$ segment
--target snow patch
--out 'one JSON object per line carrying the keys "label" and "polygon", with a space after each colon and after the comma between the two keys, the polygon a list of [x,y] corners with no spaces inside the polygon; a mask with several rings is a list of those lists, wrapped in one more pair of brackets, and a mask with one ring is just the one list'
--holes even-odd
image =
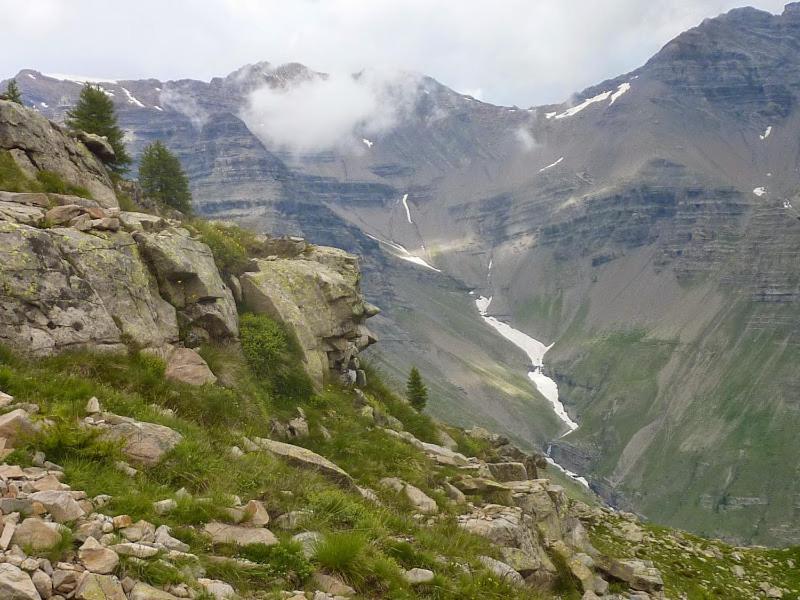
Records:
{"label": "snow patch", "polygon": [[406,248],[399,244],[383,240],[369,234],[366,234],[367,236],[381,244],[387,246],[395,257],[408,262],[421,266],[439,273],[441,273],[441,270],[434,267],[421,258],[410,253]]}
{"label": "snow patch", "polygon": [[48,104],[44,102],[40,102],[40,105],[45,108],[48,108],[49,106]]}
{"label": "snow patch", "polygon": [[36,80],[36,78],[33,74],[29,73],[28,72],[27,76],[32,79],[35,80]]}
{"label": "snow patch", "polygon": [[559,464],[549,456],[545,455],[545,459],[547,463],[555,467],[569,478],[581,484],[587,488],[591,489],[587,480],[587,479],[565,468]]}
{"label": "snow patch", "polygon": [[762,135],[759,136],[762,141],[765,140],[771,135],[772,131],[772,126],[769,126]]}
{"label": "snow patch", "polygon": [[564,157],[563,156],[551,164],[544,167],[539,170],[539,173],[541,173],[556,166],[561,163],[564,159]]}
{"label": "snow patch", "polygon": [[52,73],[47,74],[42,74],[47,77],[64,81],[67,81],[82,85],[88,83],[106,83],[117,84],[119,80],[84,76],[80,75],[75,75]]}
{"label": "snow patch", "polygon": [[402,197],[402,202],[405,209],[408,222],[408,223],[413,224],[413,222],[411,216],[410,209],[407,201],[408,197],[408,194],[404,194],[403,199]]}
{"label": "snow patch", "polygon": [[558,114],[556,110],[555,112],[549,112],[545,114],[546,119],[549,119],[547,120],[554,118]]}
{"label": "snow patch", "polygon": [[141,108],[145,108],[145,105],[133,96],[129,90],[123,87],[122,89],[126,96],[129,104],[133,104]]}
{"label": "snow patch", "polygon": [[375,143],[369,140],[370,139],[362,138],[362,142],[369,148],[371,148],[374,144]]}
{"label": "snow patch", "polygon": [[788,201],[784,201],[783,204],[783,208],[786,209],[793,209],[793,208],[792,204]]}
{"label": "snow patch", "polygon": [[761,186],[763,187],[758,187],[753,190],[753,194],[754,194],[759,197],[763,197],[767,192],[766,187]]}
{"label": "snow patch", "polygon": [[558,120],[573,116],[579,113],[590,106],[597,103],[603,102],[610,99],[609,106],[613,105],[616,100],[631,89],[630,83],[626,82],[619,85],[616,91],[610,90],[599,94],[582,102],[582,103],[554,116]]}
{"label": "snow patch", "polygon": [[626,82],[619,86],[617,90],[611,97],[611,101],[609,106],[615,104],[616,100],[627,92],[631,89],[631,84]]}
{"label": "snow patch", "polygon": [[553,346],[546,346],[541,342],[516,329],[494,317],[488,315],[488,309],[492,301],[491,297],[487,298],[482,296],[474,301],[482,318],[501,335],[526,353],[532,365],[532,370],[527,374],[538,390],[551,404],[555,413],[569,429],[568,433],[578,428],[578,424],[571,419],[558,397],[557,384],[542,372],[544,354]]}
{"label": "snow patch", "polygon": [[153,108],[159,111],[163,112],[163,108],[159,106],[153,106]]}

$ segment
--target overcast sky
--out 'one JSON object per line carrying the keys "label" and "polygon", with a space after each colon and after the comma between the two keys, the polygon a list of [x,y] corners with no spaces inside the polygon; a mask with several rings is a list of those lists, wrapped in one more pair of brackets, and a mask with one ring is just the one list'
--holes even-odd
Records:
{"label": "overcast sky", "polygon": [[226,74],[242,65],[265,60],[278,64],[295,60],[321,71],[352,72],[368,66],[410,70],[430,75],[453,88],[493,103],[526,106],[566,100],[575,91],[638,67],[675,35],[707,18],[746,3],[776,13],[782,11],[783,0],[390,0],[0,0],[2,51],[0,55],[0,80],[26,67],[49,72],[124,79],[151,77],[162,79],[190,78],[205,79]]}

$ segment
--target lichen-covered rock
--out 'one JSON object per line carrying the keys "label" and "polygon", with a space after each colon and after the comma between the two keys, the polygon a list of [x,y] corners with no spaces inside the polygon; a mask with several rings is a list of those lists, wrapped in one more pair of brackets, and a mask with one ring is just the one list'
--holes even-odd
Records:
{"label": "lichen-covered rock", "polygon": [[85,424],[103,430],[103,437],[123,441],[123,450],[130,459],[145,465],[155,465],[168,452],[184,439],[181,434],[168,427],[154,423],[138,421],[134,419],[109,413],[101,413],[85,419]]}
{"label": "lichen-covered rock", "polygon": [[194,336],[224,340],[238,337],[238,314],[232,292],[223,282],[209,247],[191,236],[186,229],[171,227],[158,232],[136,231],[132,235],[156,275],[161,293],[178,311],[179,324]]}
{"label": "lichen-covered rock", "polygon": [[40,600],[41,598],[29,575],[19,568],[8,563],[0,564],[0,598],[7,600]]}
{"label": "lichen-covered rock", "polygon": [[108,233],[102,236],[83,233],[71,228],[55,228],[49,233],[65,258],[83,280],[87,282],[100,298],[103,304],[122,334],[139,346],[156,347],[176,342],[179,336],[175,308],[159,295],[158,285],[141,256],[136,243],[128,232]]}
{"label": "lichen-covered rock", "polygon": [[317,386],[321,386],[325,375],[329,370],[349,374],[352,382],[356,380],[358,366],[355,358],[360,351],[376,340],[363,323],[377,311],[365,302],[360,290],[360,273],[357,257],[335,248],[317,247],[294,258],[255,261],[259,271],[244,273],[240,279],[244,304],[251,310],[271,316],[287,325],[298,340],[303,352],[306,369]]}
{"label": "lichen-covered rock", "polygon": [[119,330],[100,297],[87,280],[81,277],[63,255],[51,232],[20,224],[0,221],[0,343],[29,354],[44,355],[65,349],[79,347],[122,348]]}
{"label": "lichen-covered rock", "polygon": [[74,185],[86,188],[95,200],[105,207],[114,207],[118,206],[112,183],[106,171],[100,162],[88,148],[77,140],[66,135],[55,125],[39,113],[12,102],[0,100],[0,149],[10,150],[11,155],[22,171],[32,176],[38,171],[50,171],[55,173],[65,181]]}

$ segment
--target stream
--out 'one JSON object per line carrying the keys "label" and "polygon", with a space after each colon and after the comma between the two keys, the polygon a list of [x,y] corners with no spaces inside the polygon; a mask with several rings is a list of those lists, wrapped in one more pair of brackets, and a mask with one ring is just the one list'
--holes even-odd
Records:
{"label": "stream", "polygon": [[[529,378],[537,389],[550,403],[554,411],[567,429],[560,437],[564,436],[576,430],[579,426],[568,414],[559,398],[557,383],[543,373],[543,360],[546,353],[553,345],[548,346],[488,314],[488,310],[492,301],[491,297],[480,296],[475,299],[475,303],[483,320],[498,332],[503,337],[525,352],[531,363],[531,369],[528,373]],[[583,477],[561,466],[550,457],[550,448],[549,444],[545,457],[547,462],[573,480],[588,488],[588,481]],[[474,296],[474,291],[469,293]]]}

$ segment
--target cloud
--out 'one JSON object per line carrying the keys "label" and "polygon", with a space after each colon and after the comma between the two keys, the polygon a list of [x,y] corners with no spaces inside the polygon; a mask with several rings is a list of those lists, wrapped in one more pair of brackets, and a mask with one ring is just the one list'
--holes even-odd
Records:
{"label": "cloud", "polygon": [[528,152],[539,146],[533,135],[526,127],[520,127],[515,132],[515,137],[524,152]]}
{"label": "cloud", "polygon": [[337,74],[305,80],[286,88],[261,87],[250,94],[241,116],[251,131],[266,143],[297,153],[317,152],[335,148],[346,148],[354,152],[364,151],[365,146],[360,140],[365,137],[376,136],[391,129],[413,109],[419,84],[419,77],[408,73],[368,70],[356,75]]}
{"label": "cloud", "polygon": [[187,117],[191,122],[195,129],[200,130],[208,121],[210,117],[209,113],[198,104],[195,98],[184,92],[178,87],[174,85],[166,84],[160,93],[159,103],[160,102],[161,107],[177,111]]}
{"label": "cloud", "polygon": [[275,64],[298,61],[320,71],[350,73],[369,67],[400,69],[428,74],[461,92],[479,90],[486,102],[527,106],[563,101],[576,91],[638,67],[676,34],[728,9],[747,4],[779,13],[786,0],[538,0],[505,0],[491,4],[480,0],[252,0],[142,0],[115,3],[111,12],[103,0],[0,0],[0,12],[3,16],[3,47],[12,50],[0,53],[0,77],[14,75],[20,68],[31,67],[46,72],[77,72],[114,78],[206,79],[227,74],[244,64],[267,60]]}

